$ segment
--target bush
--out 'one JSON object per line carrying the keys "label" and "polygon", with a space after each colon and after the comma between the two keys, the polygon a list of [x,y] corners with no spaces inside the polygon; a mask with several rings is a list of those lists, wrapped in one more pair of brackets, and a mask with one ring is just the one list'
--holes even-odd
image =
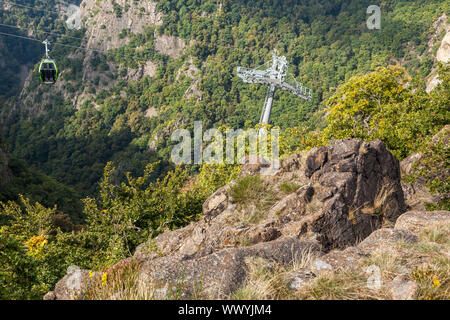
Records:
{"label": "bush", "polygon": [[[414,93],[407,88],[408,76],[403,68],[397,67],[389,67],[385,68],[379,67],[373,72],[363,76],[357,76],[352,78],[338,89],[335,95],[330,98],[327,103],[328,114],[327,119],[328,124],[323,133],[324,142],[334,139],[341,139],[350,137],[366,140],[381,139],[398,158],[402,159],[422,146],[425,138],[437,132],[448,120],[448,111],[444,106],[435,104],[436,102],[443,103],[445,98],[445,91],[437,90],[430,95],[418,90]],[[444,81],[448,83],[448,78],[444,77]]]}

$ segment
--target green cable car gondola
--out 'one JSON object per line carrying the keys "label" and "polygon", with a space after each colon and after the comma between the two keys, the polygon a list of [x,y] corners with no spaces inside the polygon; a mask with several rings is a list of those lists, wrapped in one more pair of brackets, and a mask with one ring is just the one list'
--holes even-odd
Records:
{"label": "green cable car gondola", "polygon": [[45,44],[46,54],[46,58],[42,60],[39,66],[39,71],[41,82],[45,84],[52,84],[56,83],[58,76],[58,69],[56,63],[53,59],[50,59],[48,52],[48,46],[50,43],[46,40],[42,43]]}
{"label": "green cable car gondola", "polygon": [[56,81],[58,77],[58,70],[55,61],[50,59],[45,59],[40,63],[39,70],[40,78],[42,83],[49,84],[54,84]]}

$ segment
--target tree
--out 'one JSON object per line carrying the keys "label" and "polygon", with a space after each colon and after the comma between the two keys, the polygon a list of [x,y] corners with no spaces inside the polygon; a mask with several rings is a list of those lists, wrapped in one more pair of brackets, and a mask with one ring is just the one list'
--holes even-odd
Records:
{"label": "tree", "polygon": [[351,137],[366,140],[381,139],[396,156],[401,159],[418,149],[424,142],[425,138],[437,132],[448,120],[448,111],[441,107],[437,108],[431,103],[436,100],[435,94],[429,95],[420,89],[413,93],[408,87],[409,77],[405,70],[400,67],[388,66],[390,67],[379,67],[375,71],[365,75],[352,77],[348,82],[338,88],[336,92],[327,102],[327,119],[328,125],[323,134],[324,141]]}

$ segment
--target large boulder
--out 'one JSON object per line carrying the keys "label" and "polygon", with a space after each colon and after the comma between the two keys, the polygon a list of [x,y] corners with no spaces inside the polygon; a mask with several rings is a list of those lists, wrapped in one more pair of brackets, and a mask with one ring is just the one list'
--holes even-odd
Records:
{"label": "large boulder", "polygon": [[326,249],[341,248],[355,244],[358,240],[363,239],[376,229],[380,228],[384,224],[394,224],[399,215],[406,210],[403,194],[400,182],[400,170],[398,160],[389,152],[382,141],[365,142],[355,139],[337,140],[329,146],[311,150],[307,156],[305,173],[309,179],[309,185],[298,191],[293,205],[287,207],[281,214],[281,219],[296,221],[300,233],[314,232]]}

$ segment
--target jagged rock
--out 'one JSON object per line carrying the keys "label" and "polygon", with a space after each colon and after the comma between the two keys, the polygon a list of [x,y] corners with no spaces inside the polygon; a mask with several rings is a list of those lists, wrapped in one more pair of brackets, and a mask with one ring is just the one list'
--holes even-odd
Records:
{"label": "jagged rock", "polygon": [[391,246],[397,241],[402,240],[408,242],[417,242],[417,236],[407,230],[399,230],[388,228],[383,228],[375,231],[356,246],[364,254],[369,254],[377,250],[381,250],[386,247]]}
{"label": "jagged rock", "polygon": [[263,157],[256,155],[250,155],[244,157],[241,172],[240,170],[239,176],[244,176],[256,174],[260,174],[262,170],[269,168],[271,164],[268,160]]}
{"label": "jagged rock", "polygon": [[349,247],[344,250],[340,251],[335,250],[324,255],[315,261],[314,265],[316,269],[315,269],[319,274],[322,267],[333,270],[334,271],[345,268],[355,269],[358,267],[358,263],[365,255],[356,247]]}
{"label": "jagged rock", "polygon": [[183,292],[183,297],[191,297],[194,295],[205,295],[212,298],[223,298],[239,288],[244,282],[247,276],[247,270],[245,259],[251,257],[259,257],[272,262],[285,265],[291,262],[295,259],[301,259],[301,255],[310,251],[320,251],[320,246],[314,242],[301,241],[294,238],[286,238],[265,243],[261,243],[250,247],[238,248],[224,249],[212,254],[196,259],[179,260],[171,256],[148,261],[142,267],[140,276],[141,282],[148,283],[161,283],[163,286],[169,283],[171,287],[175,287]]}
{"label": "jagged rock", "polygon": [[279,216],[279,221],[282,225],[291,221],[295,221],[306,213],[306,207],[308,203],[310,203],[312,198],[314,194],[314,189],[310,185],[306,185],[301,187],[295,192],[279,202],[275,207]]}
{"label": "jagged rock", "polygon": [[425,228],[430,227],[436,224],[450,224],[450,211],[408,211],[399,217],[395,225],[395,230],[407,230],[416,233]]}
{"label": "jagged rock", "polygon": [[270,223],[266,225],[260,225],[254,228],[251,228],[248,233],[248,239],[251,244],[256,244],[262,242],[266,242],[274,240],[278,238],[282,235],[280,231],[276,228],[272,227],[272,223]]}
{"label": "jagged rock", "polygon": [[80,299],[85,293],[87,289],[87,285],[89,280],[89,270],[82,270],[77,267],[70,269],[64,277],[57,283],[53,292],[46,294],[47,298],[53,297],[54,299],[61,300],[69,300]]}
{"label": "jagged rock", "polygon": [[161,36],[157,36],[155,40],[155,49],[156,51],[167,55],[175,59],[179,57],[186,46],[185,42],[180,38],[172,36],[162,35]]}
{"label": "jagged rock", "polygon": [[153,259],[158,257],[167,255],[180,249],[183,243],[183,240],[188,237],[191,233],[195,226],[193,223],[183,228],[161,234],[154,239],[149,241],[142,244],[137,247],[134,254],[134,258],[140,261],[148,259]]}
{"label": "jagged rock", "polygon": [[314,149],[310,151],[306,160],[306,166],[305,173],[308,178],[310,178],[314,172],[320,169],[326,162],[328,158],[328,150],[325,146],[320,148]]}
{"label": "jagged rock", "polygon": [[204,215],[206,219],[210,220],[216,216],[224,211],[231,203],[229,197],[228,198],[229,184],[219,189],[211,196],[207,199],[203,205],[202,209]]}
{"label": "jagged rock", "polygon": [[299,201],[302,214],[297,220],[304,221],[303,229],[318,234],[319,239],[326,248],[343,248],[349,245],[355,244],[358,239],[365,238],[374,230],[381,227],[383,223],[394,223],[398,216],[406,210],[400,182],[400,172],[398,160],[389,152],[381,141],[365,142],[355,139],[337,140],[329,146],[311,150],[306,159],[306,166],[305,173],[310,179],[310,184],[314,189],[314,197],[309,201]]}
{"label": "jagged rock", "polygon": [[[151,61],[147,61],[146,63],[143,63],[138,66],[137,69],[128,69],[127,74],[127,79],[137,81],[141,80],[144,76],[149,75],[147,76],[153,77],[156,73],[158,66],[157,64]],[[147,114],[146,115],[146,117],[150,117]],[[157,116],[157,112],[155,108],[156,114]]]}
{"label": "jagged rock", "polygon": [[283,161],[280,169],[280,173],[295,172],[299,170],[303,169],[304,163],[302,155],[298,154],[292,154]]}
{"label": "jagged rock", "polygon": [[[82,19],[85,19],[84,25],[87,29],[88,40],[87,47],[93,47],[106,50],[123,46],[128,41],[128,37],[121,37],[122,30],[127,30],[131,33],[139,33],[143,32],[144,28],[149,25],[153,25],[157,26],[162,24],[162,13],[156,10],[157,3],[152,1],[145,1],[145,3],[134,3],[124,0],[116,0],[117,4],[123,8],[128,4],[128,9],[121,12],[120,16],[115,13],[113,2],[107,1],[85,1],[84,5],[80,6]],[[108,27],[100,27],[103,25]],[[166,43],[169,45],[172,43]]]}
{"label": "jagged rock", "polygon": [[421,153],[413,153],[403,160],[400,164],[401,175],[407,175],[412,173],[413,171],[413,166],[417,161],[421,160],[423,156],[422,155]]}
{"label": "jagged rock", "polygon": [[417,283],[406,275],[400,275],[395,277],[391,283],[389,287],[391,295],[394,300],[415,300],[417,295],[418,287]]}
{"label": "jagged rock", "polygon": [[441,43],[441,45],[438,50],[436,54],[436,59],[441,62],[445,64],[449,62],[450,52],[450,32],[447,32],[444,38]]}

